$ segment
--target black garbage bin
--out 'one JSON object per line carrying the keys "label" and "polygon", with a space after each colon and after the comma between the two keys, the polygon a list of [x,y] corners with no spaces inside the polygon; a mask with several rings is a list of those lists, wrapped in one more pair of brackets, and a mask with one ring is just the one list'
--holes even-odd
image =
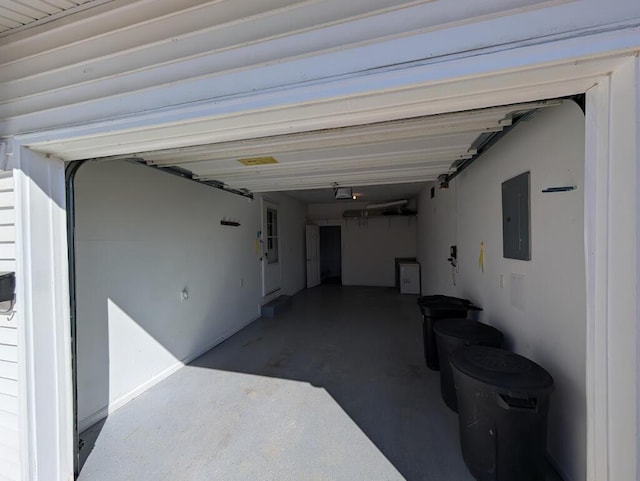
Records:
{"label": "black garbage bin", "polygon": [[503,333],[496,328],[480,322],[467,319],[447,319],[446,322],[435,323],[434,330],[436,334],[440,369],[441,396],[447,406],[455,412],[457,412],[456,394],[450,360],[450,356],[456,349],[464,346],[481,345],[495,347],[501,347],[504,338]]}
{"label": "black garbage bin", "polygon": [[483,346],[471,346],[457,349],[450,356],[457,396],[461,447],[464,461],[477,481],[544,481],[547,468],[546,446],[549,399],[554,384],[551,375],[537,364],[526,358],[502,349]]}
{"label": "black garbage bin", "polygon": [[442,295],[420,296],[417,301],[421,311],[423,323],[423,340],[426,364],[432,370],[439,370],[439,363],[437,350],[436,337],[433,328],[437,321],[442,319],[457,318],[467,318],[469,311],[482,309],[473,305],[472,302],[466,299]]}

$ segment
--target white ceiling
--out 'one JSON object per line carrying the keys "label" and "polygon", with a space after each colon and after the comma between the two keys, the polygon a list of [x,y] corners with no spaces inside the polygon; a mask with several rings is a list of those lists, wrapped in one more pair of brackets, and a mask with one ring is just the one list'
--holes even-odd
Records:
{"label": "white ceiling", "polygon": [[[92,3],[97,3],[99,0],[0,0],[0,34],[6,33],[41,22],[51,20],[76,11],[81,6],[87,6]],[[105,3],[103,0],[99,3]]]}
{"label": "white ceiling", "polygon": [[[186,169],[198,180],[221,182],[231,189],[244,189],[253,192],[288,191],[312,191],[298,196],[308,202],[323,198],[330,202],[332,187],[336,185],[354,187],[356,191],[382,201],[382,189],[364,189],[365,186],[412,184],[411,188],[398,190],[398,196],[416,195],[417,184],[438,179],[439,175],[453,172],[458,164],[476,153],[477,139],[486,137],[487,133],[498,132],[511,125],[514,118],[522,113],[551,104],[547,102],[522,104],[340,128],[216,143],[171,149],[135,153],[132,155],[150,165]],[[242,165],[241,159],[272,158],[278,162],[259,165]],[[387,199],[392,195],[383,195]]]}

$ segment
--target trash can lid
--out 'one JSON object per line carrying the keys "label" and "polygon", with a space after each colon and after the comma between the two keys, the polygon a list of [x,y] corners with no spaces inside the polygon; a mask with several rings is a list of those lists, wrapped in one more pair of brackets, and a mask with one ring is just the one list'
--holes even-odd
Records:
{"label": "trash can lid", "polygon": [[515,392],[521,393],[526,392],[534,394],[553,391],[553,378],[545,369],[529,359],[504,349],[475,345],[456,349],[451,356],[451,364],[453,368],[477,381],[484,383],[491,389],[509,394]]}
{"label": "trash can lid", "polygon": [[502,340],[503,336],[502,332],[494,327],[488,325],[477,321],[466,319],[446,319],[446,322],[440,322],[434,325],[434,331],[439,335],[456,339],[480,342],[485,341]]}
{"label": "trash can lid", "polygon": [[429,295],[425,296],[420,296],[417,300],[418,305],[443,304],[467,305],[471,305],[473,303],[466,299],[443,295]]}

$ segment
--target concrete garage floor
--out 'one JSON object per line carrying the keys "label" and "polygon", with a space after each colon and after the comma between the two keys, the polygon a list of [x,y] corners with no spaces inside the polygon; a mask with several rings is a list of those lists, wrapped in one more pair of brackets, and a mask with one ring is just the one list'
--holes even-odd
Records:
{"label": "concrete garage floor", "polygon": [[421,325],[415,296],[401,296],[394,289],[323,286],[297,294],[291,307],[274,319],[260,319],[112,414],[108,419],[83,433],[82,466],[79,481],[160,480],[389,480],[472,481],[459,452],[457,416],[441,402],[438,374],[425,368],[421,343]]}

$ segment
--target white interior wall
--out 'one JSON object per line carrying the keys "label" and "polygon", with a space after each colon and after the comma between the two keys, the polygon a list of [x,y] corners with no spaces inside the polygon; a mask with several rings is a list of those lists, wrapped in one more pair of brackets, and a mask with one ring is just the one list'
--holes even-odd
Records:
{"label": "white interior wall", "polygon": [[[551,399],[548,450],[568,481],[582,481],[586,475],[586,412],[585,385],[586,303],[584,258],[584,115],[576,104],[566,103],[561,106],[540,112],[534,118],[519,125],[474,164],[452,182],[449,189],[436,189],[436,197],[431,200],[428,187],[422,193],[419,200],[418,256],[423,266],[423,293],[445,293],[470,298],[484,308],[480,320],[499,327],[506,335],[507,347],[538,362],[553,375],[556,387]],[[526,171],[531,171],[531,261],[524,261],[502,258],[501,182]],[[454,277],[447,260],[450,245],[458,245],[459,265]],[[541,193],[545,187],[576,185],[578,190],[564,193]],[[479,266],[480,242],[484,242],[484,272]]]}
{"label": "white interior wall", "polygon": [[395,257],[416,257],[416,236],[417,222],[415,216],[389,216],[365,218],[342,218],[343,210],[355,210],[364,208],[367,204],[363,202],[342,202],[327,204],[310,204],[308,208],[308,221],[321,225],[342,225],[342,284],[346,285],[394,287],[395,283]]}
{"label": "white interior wall", "polygon": [[342,230],[343,260],[343,271],[342,275],[343,285],[378,286],[394,287],[395,283],[395,257],[416,257],[416,230],[417,222],[414,216],[389,216],[387,217],[374,217],[364,221],[357,219],[348,219]]}
{"label": "white interior wall", "polygon": [[[260,198],[253,201],[124,161],[83,164],[76,178],[77,230],[78,419],[82,430],[176,369],[257,318],[262,300],[260,255],[256,250],[256,236],[261,227]],[[283,293],[292,294],[304,287],[305,272],[303,245],[305,206],[285,195],[277,195],[281,213]],[[221,226],[221,218],[239,219],[240,227]],[[182,289],[188,290],[188,299],[181,301]]]}

